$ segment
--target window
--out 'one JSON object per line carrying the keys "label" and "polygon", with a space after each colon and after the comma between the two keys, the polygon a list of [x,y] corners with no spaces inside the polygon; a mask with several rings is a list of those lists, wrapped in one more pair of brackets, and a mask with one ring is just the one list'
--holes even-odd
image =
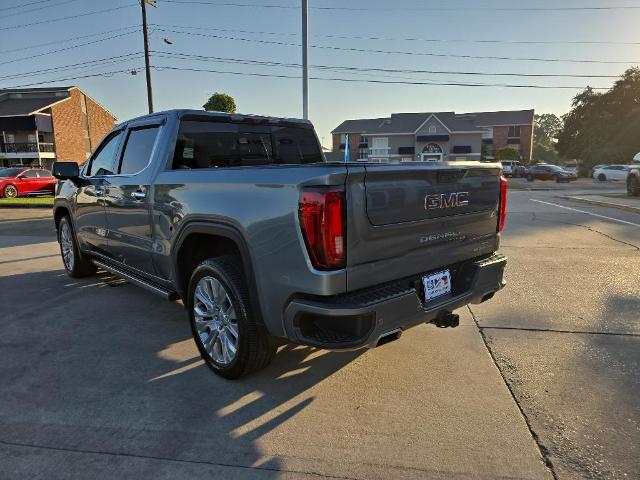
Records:
{"label": "window", "polygon": [[240,124],[229,124],[201,121],[182,121],[175,151],[173,169],[216,168],[281,164],[305,164],[323,162],[323,157],[317,139],[312,129],[294,125],[252,126]]}
{"label": "window", "polygon": [[437,131],[437,127],[434,125],[430,125],[428,130],[430,134],[435,134]]}
{"label": "window", "polygon": [[115,167],[115,158],[122,132],[119,132],[110,137],[106,142],[102,144],[98,152],[96,153],[91,161],[87,170],[87,176],[92,176],[113,175]]}
{"label": "window", "polygon": [[38,176],[37,171],[33,170],[28,170],[21,175],[26,178],[37,178]]}
{"label": "window", "polygon": [[41,178],[50,178],[52,177],[52,173],[50,171],[46,170],[39,170],[38,172],[38,176]]}
{"label": "window", "polygon": [[520,138],[521,135],[520,126],[510,126],[508,132],[508,138]]}
{"label": "window", "polygon": [[120,166],[119,173],[124,174],[134,174],[140,172],[148,165],[155,142],[159,128],[156,125],[155,127],[132,130],[129,133],[124,149]]}

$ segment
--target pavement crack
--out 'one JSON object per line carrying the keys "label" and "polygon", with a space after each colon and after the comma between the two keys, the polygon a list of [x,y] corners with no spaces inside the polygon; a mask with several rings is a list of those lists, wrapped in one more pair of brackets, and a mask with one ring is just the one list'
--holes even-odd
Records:
{"label": "pavement crack", "polygon": [[487,329],[502,330],[510,330],[534,332],[547,332],[551,333],[574,334],[594,335],[613,336],[619,336],[640,337],[640,334],[635,333],[615,332],[606,332],[590,331],[574,330],[552,329],[541,328],[521,327],[490,326],[477,326],[481,330]]}
{"label": "pavement crack", "polygon": [[469,304],[467,308],[470,313],[479,332],[486,348],[493,362],[504,382],[520,412],[531,435],[547,468],[548,468],[554,480],[558,480],[558,476],[550,456],[550,451],[542,442],[542,441],[538,435],[533,429],[528,417],[513,390],[509,382],[501,369],[493,352],[487,340],[482,327],[481,328],[476,317]]}
{"label": "pavement crack", "polygon": [[640,246],[618,239],[608,234],[598,230],[590,226],[582,224],[567,222],[555,221],[546,219],[542,222],[555,223],[565,225],[575,226],[584,228],[592,232],[600,235],[613,241],[629,246],[633,248],[637,251],[640,251]]}
{"label": "pavement crack", "polygon": [[218,462],[203,460],[191,460],[149,455],[142,455],[123,452],[114,452],[97,450],[79,449],[41,445],[26,443],[0,440],[0,444],[8,446],[31,448],[72,453],[102,455],[133,458],[147,460],[156,460],[180,463],[204,465],[251,470],[256,470],[301,474],[339,480],[360,480],[354,477],[338,476],[310,471],[272,468],[261,466],[250,466]]}

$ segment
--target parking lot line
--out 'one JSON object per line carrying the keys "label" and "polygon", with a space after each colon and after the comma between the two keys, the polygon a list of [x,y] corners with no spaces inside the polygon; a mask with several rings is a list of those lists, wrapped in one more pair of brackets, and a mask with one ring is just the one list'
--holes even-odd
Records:
{"label": "parking lot line", "polygon": [[633,226],[640,227],[640,224],[635,223],[607,216],[581,210],[569,207],[554,203],[530,198],[529,200],[533,202],[545,204],[572,211],[589,215],[597,217],[602,218],[616,222]]}

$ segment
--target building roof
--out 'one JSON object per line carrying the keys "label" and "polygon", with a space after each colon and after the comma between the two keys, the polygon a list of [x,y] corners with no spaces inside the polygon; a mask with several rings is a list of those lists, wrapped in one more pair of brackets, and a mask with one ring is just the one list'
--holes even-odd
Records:
{"label": "building roof", "polygon": [[0,89],[0,117],[15,116],[27,116],[41,111],[56,103],[70,98],[72,89],[78,89],[88,98],[100,106],[115,119],[115,116],[92,98],[75,86],[62,86],[58,87],[24,88],[16,88]]}
{"label": "building roof", "polygon": [[50,88],[16,89],[0,89],[0,116],[26,116],[44,109],[57,102],[64,100],[70,96],[68,92],[72,87],[52,87]]}
{"label": "building roof", "polygon": [[398,113],[386,118],[347,120],[334,129],[332,133],[394,134],[414,134],[432,114],[445,125],[451,132],[472,132],[479,131],[483,127],[503,125],[525,125],[533,123],[534,110],[521,110],[519,111],[509,111],[487,112],[457,114],[453,112]]}

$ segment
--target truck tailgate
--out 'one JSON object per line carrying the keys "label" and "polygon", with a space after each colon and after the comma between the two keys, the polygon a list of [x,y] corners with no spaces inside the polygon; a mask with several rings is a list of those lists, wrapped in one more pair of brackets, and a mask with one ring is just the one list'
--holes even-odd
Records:
{"label": "truck tailgate", "polygon": [[369,164],[360,168],[350,168],[347,183],[348,200],[347,263],[347,289],[351,291],[382,283],[423,273],[497,251],[499,239],[497,228],[500,191],[500,166],[496,164],[481,164],[476,161],[460,164],[376,165]]}

